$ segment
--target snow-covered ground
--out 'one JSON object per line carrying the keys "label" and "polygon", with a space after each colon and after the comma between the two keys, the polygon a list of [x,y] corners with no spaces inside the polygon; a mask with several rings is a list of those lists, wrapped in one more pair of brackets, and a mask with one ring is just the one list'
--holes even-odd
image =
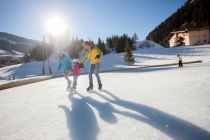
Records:
{"label": "snow-covered ground", "polygon": [[[201,45],[199,46],[190,46],[186,47],[170,48],[164,48],[158,47],[158,46],[147,49],[143,49],[139,48],[135,51],[134,50],[135,60],[136,61],[135,65],[145,66],[146,65],[154,65],[159,64],[172,63],[177,62],[177,56],[175,55],[179,54],[183,57],[183,61],[201,60],[205,62],[206,61],[210,61],[210,45]],[[26,64],[10,66],[8,67],[0,68],[0,83],[5,82],[5,77],[6,79],[9,75],[14,74],[17,80],[18,79],[19,79],[31,77],[38,76],[42,75],[42,62],[32,62]],[[124,62],[123,60],[124,54],[122,53],[120,54],[112,53],[103,57],[103,61],[101,65],[101,70],[105,71],[106,70],[120,69],[126,67]],[[53,74],[59,74],[63,73],[61,71],[57,71],[58,64],[58,60],[54,57],[50,58],[50,63],[52,68]],[[49,74],[49,70],[48,68],[47,61],[45,61],[45,66],[46,74]],[[82,72],[87,72],[89,68],[88,62],[83,70],[82,68]]]}
{"label": "snow-covered ground", "polygon": [[77,92],[71,91],[69,92],[65,90],[66,86],[66,82],[64,78],[58,78],[41,82],[18,87],[0,91],[0,139],[3,140],[98,140],[166,140],[170,139],[187,140],[210,140],[210,88],[209,84],[210,80],[210,63],[207,62],[199,64],[193,64],[187,65],[182,68],[178,68],[174,66],[169,67],[151,68],[135,70],[128,70],[101,74],[101,78],[104,86],[104,92],[99,92],[95,83],[95,90],[91,93],[85,92],[88,85],[88,75],[81,75],[78,80],[78,87]]}

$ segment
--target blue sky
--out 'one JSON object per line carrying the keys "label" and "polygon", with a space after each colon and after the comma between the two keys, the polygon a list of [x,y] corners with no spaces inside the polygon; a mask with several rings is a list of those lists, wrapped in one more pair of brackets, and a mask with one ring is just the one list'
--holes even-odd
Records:
{"label": "blue sky", "polygon": [[114,35],[120,35],[125,33],[131,36],[136,32],[140,40],[144,40],[148,33],[173,13],[187,1],[185,0],[0,0],[0,32],[6,32],[29,38],[38,40],[42,40],[43,35],[46,35],[45,23],[47,18],[53,15],[58,15],[62,16],[66,20],[69,30],[71,36],[77,36],[86,40],[91,39],[95,41],[97,40],[99,36],[103,39],[109,36]]}

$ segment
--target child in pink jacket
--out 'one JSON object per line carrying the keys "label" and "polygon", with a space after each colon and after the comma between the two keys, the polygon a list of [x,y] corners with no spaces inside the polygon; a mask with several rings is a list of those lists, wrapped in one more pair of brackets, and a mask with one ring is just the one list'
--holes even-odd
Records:
{"label": "child in pink jacket", "polygon": [[77,84],[77,80],[80,74],[80,63],[78,59],[73,59],[74,64],[73,69],[73,85],[72,89],[76,89]]}

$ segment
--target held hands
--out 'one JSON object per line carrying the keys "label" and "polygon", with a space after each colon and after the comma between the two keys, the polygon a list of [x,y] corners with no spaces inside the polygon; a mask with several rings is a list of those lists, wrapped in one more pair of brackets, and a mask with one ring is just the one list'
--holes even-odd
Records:
{"label": "held hands", "polygon": [[95,59],[100,59],[100,55],[96,55]]}
{"label": "held hands", "polygon": [[84,68],[84,64],[83,63],[79,63],[79,67],[82,68]]}

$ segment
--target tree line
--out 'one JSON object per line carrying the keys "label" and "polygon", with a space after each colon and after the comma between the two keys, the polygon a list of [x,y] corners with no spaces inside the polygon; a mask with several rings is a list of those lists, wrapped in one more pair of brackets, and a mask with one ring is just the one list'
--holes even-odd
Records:
{"label": "tree line", "polygon": [[[89,40],[93,46],[95,46],[101,49],[102,50],[104,55],[111,53],[109,52],[114,52],[119,53],[126,52],[127,54],[125,60],[126,62],[131,61],[133,62],[128,64],[132,64],[134,62],[134,58],[132,55],[132,50],[136,49],[134,44],[138,39],[138,37],[136,33],[135,32],[133,36],[131,36],[131,37],[126,34],[120,35],[114,35],[110,37],[107,37],[105,41],[103,40],[99,37],[97,43],[93,43],[95,42],[91,40]],[[54,49],[54,46],[48,43],[44,43],[43,42],[36,44],[33,48],[33,49],[26,53],[25,52],[24,58],[24,62],[28,62],[32,60],[41,61],[48,59],[52,54]],[[83,49],[82,44],[84,40],[76,38],[77,39],[73,39],[69,42],[72,42],[64,48],[63,48],[65,52],[67,52],[71,57],[72,58],[79,58],[79,52]]]}

